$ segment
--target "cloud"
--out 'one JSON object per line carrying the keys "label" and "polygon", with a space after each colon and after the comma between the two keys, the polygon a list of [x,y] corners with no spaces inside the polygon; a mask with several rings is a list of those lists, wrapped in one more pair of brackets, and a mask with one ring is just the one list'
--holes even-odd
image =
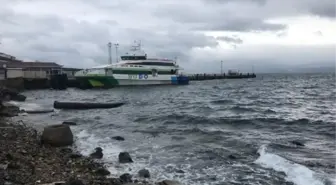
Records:
{"label": "cloud", "polygon": [[[157,1],[149,0],[138,1],[134,0],[117,0],[113,1],[105,0],[96,1],[78,0],[71,1],[71,5],[66,0],[52,0],[48,1],[36,0],[0,0],[0,43],[0,50],[27,60],[36,60],[55,61],[68,67],[90,67],[94,65],[107,63],[107,42],[119,43],[118,56],[124,54],[134,40],[141,40],[144,48],[149,56],[169,58],[177,57],[184,67],[191,70],[216,69],[215,64],[207,62],[227,58],[231,66],[244,67],[246,63],[241,61],[267,61],[264,65],[271,65],[270,62],[282,65],[298,55],[305,55],[297,48],[297,54],[293,53],[287,46],[272,44],[279,52],[268,51],[269,46],[261,45],[250,45],[251,40],[258,40],[254,37],[268,33],[279,39],[287,38],[290,34],[289,24],[269,21],[277,18],[316,15],[333,19],[335,1],[328,0],[299,0],[295,1],[285,0],[281,1],[275,0],[164,0]],[[305,51],[316,54],[317,52],[324,53],[329,48],[322,46],[299,46],[306,48]],[[298,59],[296,61],[312,60],[316,62],[328,57],[332,60],[329,55]],[[321,38],[328,36],[328,32],[320,28]],[[217,36],[209,34],[207,32],[220,32]],[[113,59],[115,62],[116,52],[113,46]],[[317,32],[313,29],[306,31],[312,33]],[[244,36],[244,34],[252,34],[252,36]],[[225,45],[232,46],[225,49]]]}

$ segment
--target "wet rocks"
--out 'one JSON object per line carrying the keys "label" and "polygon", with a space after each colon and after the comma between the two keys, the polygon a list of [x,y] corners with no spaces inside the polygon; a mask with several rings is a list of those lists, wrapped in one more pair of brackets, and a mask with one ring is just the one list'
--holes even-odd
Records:
{"label": "wet rocks", "polygon": [[78,125],[77,124],[77,123],[70,121],[65,121],[61,124],[72,126]]}
{"label": "wet rocks", "polygon": [[73,139],[73,135],[69,126],[60,124],[61,125],[54,125],[45,127],[42,134],[41,138],[41,142],[44,144],[49,144],[49,145],[57,147],[64,146],[72,145],[74,140]]}
{"label": "wet rocks", "polygon": [[73,153],[69,155],[69,158],[74,159],[81,158],[82,156],[82,155],[77,153]]}
{"label": "wet rocks", "polygon": [[[59,147],[53,147],[49,145],[40,145],[39,142],[41,138],[39,134],[33,129],[21,124],[4,124],[0,122],[0,127],[10,126],[10,129],[0,129],[0,184],[23,184],[27,185],[46,184],[60,184],[64,185],[65,182],[57,182],[60,181],[65,181],[69,185],[83,184],[88,185],[100,184],[103,185],[118,185],[116,184],[111,184],[106,175],[110,174],[101,163],[95,161],[88,157],[82,156],[70,157],[74,152],[71,148]],[[78,179],[70,181],[70,178]]]}
{"label": "wet rocks", "polygon": [[125,139],[123,137],[119,136],[115,136],[111,138],[114,139],[118,141],[124,141]]}
{"label": "wet rocks", "polygon": [[132,175],[128,174],[130,173],[124,173],[126,174],[122,174],[119,178],[123,183],[128,183],[132,182]]}
{"label": "wet rocks", "polygon": [[8,117],[12,117],[17,116],[20,112],[20,111],[19,107],[18,107],[14,105],[6,104],[7,105],[2,105],[0,109],[0,116]]}
{"label": "wet rocks", "polygon": [[179,169],[179,170],[174,171],[177,173],[181,173],[181,174],[186,172],[182,171],[184,170]]}
{"label": "wet rocks", "polygon": [[106,175],[110,175],[110,172],[104,168],[98,168],[95,172],[97,175],[106,176]]}
{"label": "wet rocks", "polygon": [[129,153],[127,152],[121,152],[120,154],[119,152],[118,160],[119,158],[119,163],[133,163],[133,161]]}
{"label": "wet rocks", "polygon": [[22,102],[26,100],[26,96],[20,94],[16,94],[16,95],[11,96],[11,100],[15,101],[19,101]]}
{"label": "wet rocks", "polygon": [[103,151],[102,153],[103,149],[101,147],[97,147],[96,149],[95,147],[95,152],[91,153],[90,156],[91,157],[97,159],[101,159],[103,156]]}
{"label": "wet rocks", "polygon": [[26,100],[26,96],[20,94],[17,90],[5,87],[1,87],[0,90],[0,97],[5,100],[21,101],[25,101]]}
{"label": "wet rocks", "polygon": [[145,169],[143,169],[138,172],[138,176],[142,178],[150,178],[150,174],[149,170]]}
{"label": "wet rocks", "polygon": [[158,185],[182,185],[180,182],[171,180],[165,180],[163,181],[158,183]]}
{"label": "wet rocks", "polygon": [[72,178],[71,178],[66,182],[65,181],[64,185],[84,185],[84,183],[80,180]]}

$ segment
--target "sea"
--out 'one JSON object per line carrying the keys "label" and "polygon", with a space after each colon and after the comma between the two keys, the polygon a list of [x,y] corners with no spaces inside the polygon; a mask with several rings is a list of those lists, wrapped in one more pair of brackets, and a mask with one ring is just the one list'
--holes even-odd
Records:
{"label": "sea", "polygon": [[[156,182],[167,179],[176,180],[187,185],[336,185],[335,171],[336,151],[335,135],[336,112],[335,103],[336,97],[335,74],[261,74],[253,79],[231,79],[200,81],[191,81],[189,85],[177,86],[157,86],[123,87],[101,90],[83,90],[72,88],[65,90],[37,90],[23,92],[27,97],[26,103],[12,102],[27,110],[53,109],[53,101],[116,102],[127,103],[119,108],[107,109],[75,110],[55,110],[55,112],[44,114],[23,114],[15,118],[38,128],[67,121],[74,121],[78,126],[70,126],[75,136],[75,148],[84,155],[88,155],[97,147],[101,147],[104,153],[103,160],[114,178],[127,172],[137,179],[137,172],[144,168],[150,171],[150,181]],[[119,152],[129,152],[134,162],[129,164],[118,164],[118,156]],[[120,142],[111,137],[121,136],[126,139]]]}

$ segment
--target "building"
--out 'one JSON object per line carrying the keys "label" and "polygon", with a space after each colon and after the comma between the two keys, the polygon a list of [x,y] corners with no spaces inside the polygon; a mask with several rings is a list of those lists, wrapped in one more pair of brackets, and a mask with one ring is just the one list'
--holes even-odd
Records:
{"label": "building", "polygon": [[13,56],[5,53],[0,52],[0,62],[12,62],[10,61],[19,62],[23,62],[21,60],[17,60],[16,57]]}
{"label": "building", "polygon": [[40,61],[32,62],[27,62],[11,61],[5,62],[7,61],[0,61],[0,80],[3,79],[15,78],[34,79],[49,79],[50,75],[57,74],[61,74],[62,70],[62,66],[58,64],[51,62],[38,62]]}

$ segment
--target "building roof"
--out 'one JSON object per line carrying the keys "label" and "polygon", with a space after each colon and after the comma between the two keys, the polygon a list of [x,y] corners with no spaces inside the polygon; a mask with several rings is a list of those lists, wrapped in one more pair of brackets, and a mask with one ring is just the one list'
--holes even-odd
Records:
{"label": "building roof", "polygon": [[80,68],[75,68],[67,67],[63,67],[62,70],[75,71],[83,70]]}
{"label": "building roof", "polygon": [[0,52],[0,60],[6,61],[10,61],[23,62],[20,60],[16,59],[16,57],[5,53]]}
{"label": "building roof", "polygon": [[56,63],[52,62],[23,62],[11,61],[7,62],[3,61],[0,60],[0,67],[3,67],[4,64],[6,64],[6,68],[61,68],[62,66]]}

